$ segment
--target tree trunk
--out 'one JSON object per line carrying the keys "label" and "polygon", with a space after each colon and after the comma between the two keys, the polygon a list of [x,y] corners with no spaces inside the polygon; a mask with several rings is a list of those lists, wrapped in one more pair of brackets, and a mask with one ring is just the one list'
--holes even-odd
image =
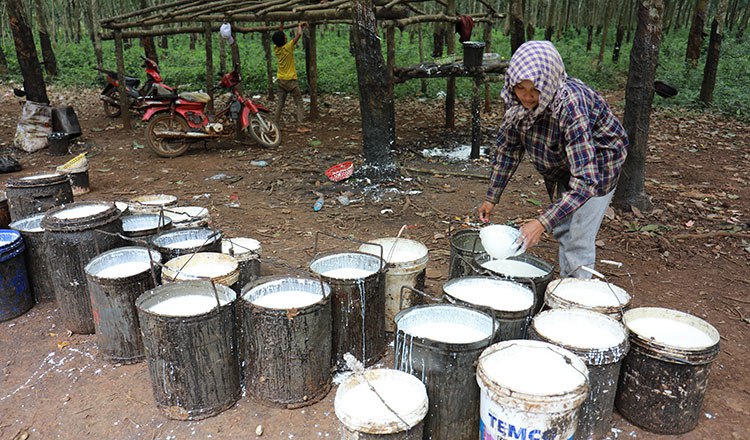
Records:
{"label": "tree trunk", "polygon": [[7,74],[8,70],[7,58],[4,51],[2,43],[2,38],[0,38],[0,76],[3,75]]}
{"label": "tree trunk", "polygon": [[743,13],[743,15],[738,26],[737,32],[735,37],[737,42],[740,43],[742,40],[747,27],[750,20],[750,2],[748,2]]}
{"label": "tree trunk", "polygon": [[708,0],[696,0],[692,23],[688,38],[688,42],[686,52],[686,60],[692,68],[697,67],[697,64],[700,57],[702,44],[704,39],[704,30],[706,22],[706,12]]}
{"label": "tree trunk", "polygon": [[[456,89],[456,77],[449,77],[446,82],[445,115],[445,127],[452,130],[455,126],[455,111]],[[447,55],[451,56],[455,55],[456,45],[456,33],[451,29],[449,29],[446,34],[446,49]],[[455,16],[456,12],[456,0],[447,0],[446,15],[451,16]]]}
{"label": "tree trunk", "polygon": [[725,34],[727,30],[731,30],[730,31],[734,29],[737,18],[738,0],[731,0],[731,3],[729,4],[729,8],[726,13],[725,23],[724,28],[725,26]]}
{"label": "tree trunk", "polygon": [[623,124],[629,138],[628,156],[622,169],[613,203],[620,208],[636,207],[643,211],[651,210],[652,204],[645,190],[645,165],[648,146],[649,120],[654,91],[653,85],[658,61],[662,35],[662,26],[663,0],[638,0],[637,26],[630,58],[630,63],[626,91]]}
{"label": "tree trunk", "polygon": [[[121,110],[120,117],[122,121],[124,129],[128,130],[132,128],[129,107],[129,102],[125,82],[126,81],[119,81],[117,86],[119,95],[119,102]],[[124,43],[121,30],[117,29],[114,32],[115,52],[118,76],[120,78],[125,78],[124,53]]]}
{"label": "tree trunk", "polygon": [[613,48],[612,59],[613,63],[618,63],[622,44],[625,32],[624,25],[626,12],[631,5],[630,0],[625,0],[622,4],[618,19],[615,40]]}
{"label": "tree trunk", "polygon": [[398,177],[399,171],[391,153],[391,148],[395,143],[395,113],[393,95],[388,78],[385,61],[382,54],[379,35],[377,34],[373,0],[354,0],[352,5],[353,17],[352,29],[355,61],[358,76],[365,168],[362,173],[377,180],[388,180]]}
{"label": "tree trunk", "polygon": [[[144,49],[145,56],[153,61],[158,64],[158,56],[155,43],[151,36],[146,36],[141,38],[141,42]],[[148,0],[140,0],[140,6],[142,10],[148,7]],[[146,27],[145,29],[150,29],[150,27]]]}
{"label": "tree trunk", "polygon": [[[483,33],[483,39],[486,44],[485,47],[485,53],[492,53],[492,22],[487,22],[489,23],[485,23]],[[484,93],[484,106],[485,112],[489,112],[491,109],[491,90],[489,82],[485,82]]]}
{"label": "tree trunk", "polygon": [[[207,112],[213,115],[215,110],[214,105],[214,94],[213,90],[214,82],[213,48],[212,41],[212,32],[210,23],[206,22],[204,26],[205,54],[206,58],[206,89],[211,99],[206,105]],[[153,41],[150,37],[149,41]]]}
{"label": "tree trunk", "polygon": [[8,19],[14,40],[18,62],[23,77],[24,89],[26,91],[28,100],[39,103],[49,103],[42,71],[37,55],[32,32],[24,10],[23,0],[5,0]]}
{"label": "tree trunk", "polygon": [[45,69],[48,75],[52,77],[57,76],[57,68],[55,54],[51,43],[50,36],[47,26],[47,21],[44,12],[42,0],[35,0],[35,4],[37,20],[37,24],[39,35],[40,43]]}
{"label": "tree trunk", "polygon": [[317,57],[317,42],[316,25],[310,23],[305,34],[306,42],[306,70],[310,100],[310,109],[309,118],[312,122],[319,118],[318,99],[317,84],[318,80]]}
{"label": "tree trunk", "polygon": [[713,99],[713,93],[715,86],[718,67],[720,59],[720,54],[721,46],[724,34],[724,19],[727,7],[727,0],[719,0],[716,13],[712,22],[711,31],[701,87],[699,97],[699,101],[706,106],[711,106]]}
{"label": "tree trunk", "polygon": [[[275,100],[275,93],[273,80],[273,76],[271,44],[271,31],[264,31],[262,34],[262,44],[264,52],[267,84],[268,85],[267,98],[269,100]],[[271,23],[265,23],[268,25]],[[220,44],[220,50],[222,47]]]}
{"label": "tree trunk", "polygon": [[433,27],[433,47],[432,58],[438,58],[442,56],[445,39],[445,24],[440,22],[436,22]]}
{"label": "tree trunk", "polygon": [[[226,64],[226,40],[223,38],[219,38],[219,61],[220,71],[223,73],[227,71]],[[269,87],[273,87],[272,83]],[[270,60],[270,54],[268,59]]]}
{"label": "tree trunk", "polygon": [[195,51],[196,47],[197,35],[194,33],[190,33],[189,36],[189,48],[191,51]]}
{"label": "tree trunk", "polygon": [[88,0],[88,7],[84,8],[89,29],[91,41],[93,45],[97,66],[99,69],[103,68],[103,57],[101,41],[99,33],[99,12],[97,0]]}
{"label": "tree trunk", "polygon": [[[420,64],[424,62],[423,34],[423,27],[421,23],[416,26],[418,26],[418,51]],[[420,78],[420,92],[424,97],[427,93],[427,82],[425,78]]]}
{"label": "tree trunk", "polygon": [[525,32],[523,14],[523,0],[510,0],[511,40],[511,55],[525,42]]}
{"label": "tree trunk", "polygon": [[552,0],[546,0],[546,14],[545,29],[544,40],[551,40],[554,34],[555,26],[555,7],[553,4]]}
{"label": "tree trunk", "polygon": [[603,60],[605,50],[609,27],[611,17],[614,12],[614,8],[616,3],[614,0],[608,0],[606,5],[605,14],[603,20],[603,27],[602,36],[599,53],[597,61],[597,68],[599,68]]}
{"label": "tree trunk", "polygon": [[165,35],[160,38],[160,42],[159,47],[166,50],[169,48],[168,37]]}

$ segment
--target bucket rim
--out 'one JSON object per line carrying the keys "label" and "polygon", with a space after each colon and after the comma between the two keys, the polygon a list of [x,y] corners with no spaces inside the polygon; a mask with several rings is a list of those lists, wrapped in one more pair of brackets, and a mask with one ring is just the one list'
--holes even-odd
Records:
{"label": "bucket rim", "polygon": [[[438,304],[426,304],[418,305],[402,310],[395,315],[394,319],[396,338],[400,333],[409,338],[417,341],[422,344],[437,347],[444,347],[452,351],[460,352],[463,351],[471,351],[478,348],[487,347],[495,338],[499,329],[497,323],[493,320],[493,316],[485,310],[456,304],[436,303]],[[411,313],[418,313],[425,308],[451,308],[462,309],[465,313],[469,313],[481,315],[482,319],[486,319],[490,321],[491,331],[489,335],[481,339],[465,343],[455,343],[442,341],[426,337],[409,334],[403,329],[399,327],[399,321],[407,315]]]}
{"label": "bucket rim", "polygon": [[[481,243],[479,236],[480,228],[465,228],[457,231],[451,235],[450,240],[450,244],[452,249],[456,249],[456,251],[464,253],[470,253],[474,255],[482,254],[486,252],[484,248]],[[465,239],[469,239],[472,237],[462,237],[466,235],[475,235],[475,240],[471,248],[459,247],[455,241],[456,238]]]}
{"label": "bucket rim", "polygon": [[[332,289],[330,285],[324,281],[314,277],[291,275],[270,275],[257,278],[251,281],[242,287],[240,295],[238,295],[238,299],[244,307],[255,309],[261,309],[268,312],[277,312],[286,315],[288,311],[294,309],[303,314],[309,310],[316,308],[330,301],[332,296]],[[291,279],[305,281],[316,284],[321,284],[323,288],[321,299],[307,306],[283,309],[271,308],[256,304],[246,297],[251,291],[262,286]]]}
{"label": "bucket rim", "polygon": [[481,264],[493,259],[488,253],[484,252],[479,254],[474,257],[474,262],[480,267],[495,276],[505,279],[512,280],[533,281],[536,283],[552,278],[554,272],[554,268],[551,264],[540,258],[530,254],[524,253],[519,255],[508,257],[507,260],[523,262],[531,265],[539,269],[546,271],[545,275],[541,275],[534,277],[529,277],[511,276],[485,268]]}
{"label": "bucket rim", "polygon": [[[383,260],[390,270],[396,269],[403,270],[411,268],[418,268],[422,266],[426,266],[429,260],[429,249],[422,243],[412,239],[400,237],[384,237],[371,240],[359,246],[358,251],[371,254],[380,257],[380,247],[373,244],[382,246],[383,252]],[[408,260],[402,260],[390,261],[391,253],[399,250],[399,242],[405,243],[409,246],[415,247],[415,253],[419,251],[419,257]]]}
{"label": "bucket rim", "polygon": [[[262,252],[262,245],[259,240],[248,237],[234,237],[232,238],[226,238],[222,239],[222,253],[232,256],[240,262],[259,259]],[[242,248],[239,252],[230,253],[235,246]],[[248,247],[251,245],[246,245],[240,244],[249,242],[252,241],[253,248]]]}
{"label": "bucket rim", "polygon": [[[700,365],[710,363],[718,356],[720,349],[720,333],[711,323],[694,315],[677,310],[660,307],[640,307],[627,310],[623,316],[623,325],[628,329],[631,346],[636,349],[665,361],[679,364]],[[644,335],[638,334],[628,325],[628,321],[633,321],[641,314],[649,314],[652,313],[668,314],[680,321],[689,321],[692,327],[701,326],[700,330],[713,341],[712,345],[691,347],[671,345],[663,342],[658,342]]]}
{"label": "bucket rim", "polygon": [[[385,261],[378,256],[363,252],[357,251],[329,251],[331,252],[326,252],[315,255],[308,265],[308,269],[314,274],[321,276],[325,281],[335,281],[339,282],[344,281],[348,282],[361,279],[367,280],[368,279],[374,278],[385,272]],[[316,263],[326,259],[332,258],[338,256],[342,257],[348,255],[356,255],[377,261],[379,269],[364,277],[358,278],[349,278],[329,277],[324,275],[313,268]]]}
{"label": "bucket rim", "polygon": [[[22,233],[30,234],[34,234],[41,233],[45,232],[44,228],[41,226],[41,222],[45,215],[45,213],[39,213],[33,215],[22,218],[14,221],[9,224],[9,227]],[[40,230],[33,230],[29,228],[29,223],[38,225],[33,229],[42,229]]]}
{"label": "bucket rim", "polygon": [[[10,252],[15,252],[19,247],[24,247],[24,243],[20,232],[14,229],[0,229],[0,251],[0,255],[4,255]],[[4,261],[8,258],[4,258],[0,261]]]}
{"label": "bucket rim", "polygon": [[[239,278],[239,264],[235,258],[219,252],[198,252],[185,254],[171,259],[164,264],[161,273],[163,281],[170,282],[189,280],[212,280],[216,283],[230,286],[236,283]],[[227,271],[221,275],[213,276],[200,276],[185,273],[185,270],[192,264],[206,263],[200,260],[208,260],[209,263],[227,265]],[[217,261],[210,261],[212,259]]]}
{"label": "bucket rim", "polygon": [[[426,388],[423,382],[416,377],[408,373],[394,369],[382,368],[367,369],[361,375],[353,374],[344,380],[338,388],[334,400],[334,412],[341,423],[349,429],[355,431],[370,434],[392,434],[407,431],[422,422],[429,409],[429,402]],[[406,414],[399,413],[399,417],[409,426],[406,426],[394,416],[395,420],[367,421],[360,420],[352,414],[348,413],[342,402],[347,392],[364,383],[364,378],[369,382],[375,381],[381,377],[391,376],[403,382],[404,388],[409,387],[418,394],[414,399],[416,403],[411,411]]]}
{"label": "bucket rim", "polygon": [[[87,275],[97,280],[97,281],[102,280],[109,281],[130,279],[134,278],[141,277],[145,274],[150,274],[152,266],[153,268],[155,266],[151,264],[152,259],[156,264],[156,268],[158,268],[161,261],[161,255],[158,251],[141,246],[125,246],[106,251],[94,257],[85,265],[84,270]],[[103,260],[118,254],[126,254],[128,253],[134,254],[139,253],[143,253],[150,254],[149,267],[137,273],[124,277],[119,277],[115,278],[109,277],[102,277],[92,272],[93,268]]]}
{"label": "bucket rim", "polygon": [[[545,304],[552,308],[582,308],[609,315],[615,315],[620,316],[624,310],[628,308],[632,302],[633,296],[623,288],[615,284],[595,279],[565,278],[559,278],[549,282],[545,290],[544,299]],[[599,305],[593,306],[581,303],[554,293],[560,285],[581,283],[590,284],[594,283],[606,285],[614,291],[614,295],[617,299],[619,305]],[[612,295],[606,296],[611,299]]]}
{"label": "bucket rim", "polygon": [[[218,241],[223,240],[223,233],[218,229],[203,227],[192,227],[188,228],[175,228],[162,231],[152,236],[149,240],[151,244],[161,252],[165,252],[168,253],[177,250],[189,252],[193,250],[213,245]],[[170,247],[169,244],[164,244],[160,243],[166,237],[173,235],[188,235],[192,232],[206,232],[208,237],[204,244],[190,248],[180,248]]]}
{"label": "bucket rim", "polygon": [[[505,313],[504,318],[508,314],[523,316],[527,316],[534,307],[536,300],[534,291],[525,285],[509,279],[501,279],[478,276],[467,276],[450,279],[443,284],[442,289],[444,296],[465,304],[469,304],[473,306],[491,308],[496,312]],[[483,304],[475,303],[459,297],[454,294],[448,292],[447,287],[457,284],[475,280],[493,284],[512,285],[514,289],[521,290],[528,294],[531,299],[531,303],[528,308],[512,310],[497,308],[489,304]]]}
{"label": "bucket rim", "polygon": [[[588,397],[588,393],[590,388],[588,368],[582,359],[572,352],[562,347],[544,341],[524,340],[509,340],[493,344],[482,352],[477,361],[477,369],[476,378],[480,388],[488,393],[494,401],[500,400],[510,402],[520,399],[532,403],[528,412],[538,412],[543,413],[559,411],[566,411],[580,406]],[[553,394],[538,394],[514,390],[497,382],[491,377],[486,368],[487,359],[499,351],[508,348],[514,345],[521,345],[534,346],[551,350],[564,358],[567,365],[574,369],[584,377],[584,381],[569,391]]]}
{"label": "bucket rim", "polygon": [[[236,292],[229,287],[224,285],[204,280],[186,280],[172,282],[160,285],[150,289],[138,296],[135,302],[136,307],[140,313],[143,313],[161,320],[185,322],[186,323],[204,320],[207,315],[227,309],[234,306],[237,298]],[[220,298],[218,310],[216,306],[205,312],[193,315],[167,315],[154,312],[149,308],[148,302],[159,298],[168,299],[175,296],[179,296],[188,289],[192,289],[196,292],[189,294],[214,297],[213,292],[214,287],[216,289],[216,293],[225,298]],[[221,303],[221,299],[226,299],[226,302]]]}
{"label": "bucket rim", "polygon": [[33,174],[13,179],[9,179],[6,183],[7,188],[12,189],[29,188],[47,186],[61,183],[70,182],[70,178],[67,174],[55,171],[57,172],[41,173]]}
{"label": "bucket rim", "polygon": [[[47,232],[73,232],[91,229],[111,223],[120,219],[121,213],[115,206],[113,202],[95,201],[82,201],[78,202],[73,202],[49,209],[42,220],[41,225]],[[89,216],[74,218],[60,218],[56,216],[66,210],[87,206],[98,206],[105,208]]]}

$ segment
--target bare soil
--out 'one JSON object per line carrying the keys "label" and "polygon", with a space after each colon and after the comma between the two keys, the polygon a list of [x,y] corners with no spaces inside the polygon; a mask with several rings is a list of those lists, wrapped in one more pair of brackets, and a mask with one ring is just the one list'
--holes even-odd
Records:
{"label": "bare soil", "polygon": [[[72,145],[73,153],[89,151],[91,191],[79,200],[127,200],[138,195],[164,193],[177,195],[182,205],[199,205],[209,208],[213,225],[229,236],[250,236],[263,242],[264,274],[283,273],[305,268],[314,254],[317,231],[364,240],[396,235],[404,224],[412,226],[405,233],[430,248],[426,290],[438,294],[447,278],[450,244],[449,228],[462,221],[477,221],[475,212],[485,193],[489,160],[450,162],[444,159],[426,159],[420,153],[423,148],[451,149],[470,142],[469,104],[459,103],[456,130],[443,130],[442,101],[405,100],[397,103],[398,141],[396,152],[403,179],[377,188],[356,177],[340,183],[329,182],[323,173],[328,167],[348,159],[361,166],[361,134],[357,99],[340,96],[323,96],[321,119],[301,124],[285,119],[283,145],[271,150],[229,139],[207,145],[196,144],[181,158],[161,159],[146,149],[142,123],[130,131],[103,115],[95,90],[54,90],[50,94],[55,105],[74,105],[85,134]],[[700,422],[694,431],[673,438],[688,439],[750,439],[750,368],[748,362],[750,331],[750,167],[750,126],[710,114],[695,114],[682,110],[664,110],[653,113],[646,185],[656,208],[650,213],[609,214],[600,230],[598,258],[623,262],[623,267],[598,265],[609,278],[635,295],[634,306],[658,306],[681,310],[708,320],[721,332],[721,352],[713,365]],[[320,403],[297,410],[276,409],[244,397],[232,408],[204,421],[183,422],[166,419],[154,404],[146,363],[120,366],[99,359],[95,335],[68,335],[61,323],[55,303],[43,303],[16,319],[0,323],[0,439],[123,439],[256,438],[256,426],[263,425],[263,438],[282,439],[338,438],[338,423],[332,408],[335,388]],[[546,196],[540,178],[528,163],[523,163],[495,212],[497,222],[534,218]],[[18,100],[6,85],[0,92],[0,147],[11,144],[20,111]],[[74,156],[52,157],[43,151],[31,154],[13,152],[25,169],[6,178],[50,170]],[[611,438],[670,439],[644,431],[615,414]],[[484,145],[492,145],[499,119],[495,112],[483,112]],[[321,235],[317,250],[353,249],[354,243]],[[556,263],[556,244],[548,237],[532,253]],[[314,190],[326,195],[324,209],[313,212]],[[342,206],[336,196],[347,194],[352,204]],[[255,159],[269,163],[264,167],[250,165]],[[609,96],[616,107],[623,96]],[[438,174],[419,172],[414,169],[429,169]],[[229,177],[211,179],[221,173]]]}

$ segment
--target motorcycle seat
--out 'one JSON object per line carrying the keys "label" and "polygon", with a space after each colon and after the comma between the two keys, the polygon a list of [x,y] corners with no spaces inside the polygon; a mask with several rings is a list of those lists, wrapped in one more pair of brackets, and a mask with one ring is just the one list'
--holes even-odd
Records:
{"label": "motorcycle seat", "polygon": [[139,83],[140,85],[140,81],[138,78],[128,77],[126,75],[125,80],[125,82],[126,86],[131,87],[138,87]]}
{"label": "motorcycle seat", "polygon": [[179,93],[179,98],[189,101],[203,103],[208,103],[210,100],[210,95],[204,92],[183,92]]}

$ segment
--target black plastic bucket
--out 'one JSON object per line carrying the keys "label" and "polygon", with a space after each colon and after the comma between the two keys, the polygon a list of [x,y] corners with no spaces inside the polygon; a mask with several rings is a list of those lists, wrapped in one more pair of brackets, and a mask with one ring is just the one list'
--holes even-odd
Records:
{"label": "black plastic bucket", "polygon": [[611,424],[615,397],[622,361],[629,349],[628,332],[618,320],[596,312],[582,309],[553,309],[541,313],[535,317],[529,330],[529,338],[550,343],[569,350],[583,360],[588,369],[590,392],[581,407],[575,436],[576,440],[602,439],[611,434]]}
{"label": "black plastic bucket", "polygon": [[152,236],[151,242],[156,249],[161,253],[162,257],[165,262],[182,255],[191,254],[197,252],[214,252],[221,253],[222,235],[220,231],[208,228],[182,228],[165,231]]}
{"label": "black plastic bucket", "polygon": [[681,434],[691,431],[698,423],[701,417],[704,395],[707,387],[711,364],[719,354],[720,334],[709,322],[680,311],[653,307],[641,307],[624,312],[623,322],[630,332],[630,351],[623,362],[615,404],[619,413],[632,423],[649,431],[661,434]]}
{"label": "black plastic bucket", "polygon": [[76,202],[49,210],[41,221],[41,226],[45,230],[46,248],[50,262],[55,262],[53,269],[53,283],[62,321],[65,328],[75,333],[84,334],[94,333],[95,329],[86,274],[84,268],[93,258],[103,252],[122,246],[126,243],[119,235],[122,231],[120,212],[112,202]]}
{"label": "black plastic bucket", "polygon": [[52,132],[47,135],[47,154],[54,156],[61,156],[69,154],[69,138],[67,133],[61,132]]}
{"label": "black plastic bucket", "polygon": [[15,221],[39,213],[45,212],[50,208],[73,202],[73,194],[69,175],[61,173],[49,173],[28,176],[16,179],[8,179],[6,193],[8,199],[11,219]]}
{"label": "black plastic bucket", "polygon": [[465,67],[477,67],[482,66],[483,62],[483,55],[484,49],[486,45],[484,42],[472,41],[464,41],[463,44],[463,63]]}
{"label": "black plastic bucket", "polygon": [[135,301],[142,293],[156,286],[161,258],[158,252],[141,247],[128,246],[110,250],[92,259],[85,267],[91,299],[98,346],[100,354],[105,359],[124,364],[139,362],[145,357],[139,326]]}
{"label": "black plastic bucket", "polygon": [[424,421],[424,438],[435,440],[479,439],[479,387],[475,379],[476,363],[481,352],[490,345],[495,338],[497,328],[492,316],[479,310],[454,305],[434,304],[416,306],[402,311],[396,316],[395,357],[395,369],[409,373],[420,379],[426,386],[429,399],[429,409]]}
{"label": "black plastic bucket", "polygon": [[241,289],[250,282],[261,276],[261,262],[260,258],[262,250],[260,241],[250,238],[241,238],[222,239],[222,253],[234,257],[239,266],[239,279],[238,283]]}
{"label": "black plastic bucket", "polygon": [[450,240],[451,245],[450,254],[449,272],[448,279],[451,279],[474,274],[473,261],[478,256],[486,253],[479,237],[479,229],[463,229],[451,235]]}
{"label": "black plastic bucket", "polygon": [[520,266],[520,272],[514,267],[508,267],[507,269],[487,267],[493,259],[490,255],[485,253],[475,257],[475,272],[479,275],[490,275],[517,282],[529,286],[535,293],[535,304],[532,312],[532,316],[538,313],[542,308],[544,304],[546,289],[553,277],[554,267],[540,258],[526,254],[510,257],[505,260],[506,264],[524,264],[530,266],[527,268],[539,273],[535,275],[525,275],[524,266]]}
{"label": "black plastic bucket", "polygon": [[151,377],[154,397],[158,407],[168,418],[180,420],[198,420],[218,414],[234,405],[240,397],[241,390],[235,303],[236,293],[226,286],[215,285],[207,281],[180,281],[159,286],[142,294],[136,301],[143,341]]}
{"label": "black plastic bucket", "polygon": [[244,382],[246,391],[249,395],[264,402],[291,409],[311,405],[326,396],[331,386],[331,373],[330,369],[332,340],[331,287],[316,279],[279,276],[262,278],[244,287],[240,302],[243,333]]}
{"label": "black plastic bucket", "polygon": [[324,254],[314,258],[310,264],[310,270],[321,277],[332,288],[332,310],[333,324],[332,361],[337,368],[342,368],[345,363],[342,355],[350,353],[367,366],[374,364],[385,353],[386,345],[384,322],[385,302],[385,278],[383,261],[379,256],[358,252],[345,252]]}
{"label": "black plastic bucket", "polygon": [[143,240],[144,242],[149,243],[151,237],[161,232],[172,229],[172,219],[166,216],[155,214],[138,214],[136,215],[126,215],[121,218],[122,221],[123,233],[126,237]]}
{"label": "black plastic bucket", "polygon": [[15,221],[10,226],[11,228],[19,231],[23,237],[26,248],[26,265],[30,283],[36,302],[47,302],[55,300],[53,277],[53,265],[49,258],[46,246],[45,232],[41,225],[44,214],[36,214],[36,215]]}
{"label": "black plastic bucket", "polygon": [[33,299],[31,289],[29,285],[24,255],[25,248],[22,236],[17,230],[0,230],[0,322],[15,318],[23,314],[33,306]]}
{"label": "black plastic bucket", "polygon": [[81,135],[82,133],[79,121],[73,107],[71,106],[65,106],[61,107],[52,107],[52,128],[53,132],[64,132],[70,140]]}
{"label": "black plastic bucket", "polygon": [[534,304],[534,292],[526,286],[512,281],[483,277],[474,276],[472,277],[463,277],[450,280],[443,285],[444,297],[452,303],[488,312],[493,313],[497,322],[498,330],[494,342],[498,342],[513,339],[525,339],[527,327],[531,319],[531,314]]}

